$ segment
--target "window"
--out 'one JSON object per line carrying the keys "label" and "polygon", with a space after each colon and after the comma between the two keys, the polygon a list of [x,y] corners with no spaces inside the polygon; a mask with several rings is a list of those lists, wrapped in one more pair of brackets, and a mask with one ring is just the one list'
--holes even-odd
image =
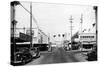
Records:
{"label": "window", "polygon": [[91,36],[91,38],[94,38],[94,36]]}

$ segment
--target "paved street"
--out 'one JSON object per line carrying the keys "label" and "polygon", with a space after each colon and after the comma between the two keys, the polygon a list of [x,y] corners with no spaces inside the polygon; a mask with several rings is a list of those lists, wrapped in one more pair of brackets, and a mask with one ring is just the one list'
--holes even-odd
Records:
{"label": "paved street", "polygon": [[58,63],[73,62],[86,61],[84,57],[83,57],[79,51],[74,51],[76,52],[72,51],[67,51],[69,52],[65,51],[62,47],[57,48],[59,47],[54,47],[56,48],[53,48],[52,52],[43,52],[41,53],[41,57],[37,59],[35,59],[31,62],[26,65],[42,64],[45,64]]}
{"label": "paved street", "polygon": [[97,60],[97,30],[97,10],[98,10],[97,6],[82,6],[82,7],[79,5],[67,5],[63,4],[59,5],[55,4],[48,4],[28,2],[29,3],[18,1],[13,1],[10,3],[11,9],[11,35],[10,39],[11,43],[11,65],[15,65],[13,66],[20,65],[32,65],[47,64],[62,63],[81,62],[89,61],[93,61]]}

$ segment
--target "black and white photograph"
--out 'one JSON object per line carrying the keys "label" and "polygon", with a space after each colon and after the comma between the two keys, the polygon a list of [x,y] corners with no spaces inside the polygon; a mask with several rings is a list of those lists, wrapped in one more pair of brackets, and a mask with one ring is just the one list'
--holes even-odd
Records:
{"label": "black and white photograph", "polygon": [[98,6],[86,5],[67,4],[55,3],[34,2],[29,1],[14,1],[10,2],[10,27],[10,37],[11,41],[10,42],[10,53],[11,51],[10,58],[10,64],[14,66],[24,66],[46,64],[68,63],[81,62],[87,62],[96,61],[98,60],[97,53],[98,52],[97,49],[98,46],[97,41],[98,36],[97,35],[98,31],[97,27],[98,23],[97,18],[98,18],[97,13],[98,15]]}

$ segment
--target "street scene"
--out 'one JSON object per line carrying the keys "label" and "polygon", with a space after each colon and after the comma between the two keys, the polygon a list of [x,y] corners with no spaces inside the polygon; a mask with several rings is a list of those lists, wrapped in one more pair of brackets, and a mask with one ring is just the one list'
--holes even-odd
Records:
{"label": "street scene", "polygon": [[97,6],[93,6],[77,5],[58,4],[50,3],[27,2],[21,1],[23,2],[18,1],[14,1],[10,3],[11,7],[11,48],[11,57],[10,55],[11,61],[11,65],[15,66],[20,65],[31,65],[50,64],[63,63],[82,62],[97,61],[97,31],[98,33],[97,26]]}
{"label": "street scene", "polygon": [[66,52],[63,48],[53,48],[55,49],[51,52],[49,52],[41,53],[41,57],[40,58],[29,63],[28,65],[39,64],[47,64],[56,63],[60,63],[73,62],[85,62],[87,57],[84,55],[82,55],[80,51],[72,51],[68,52],[70,51]]}

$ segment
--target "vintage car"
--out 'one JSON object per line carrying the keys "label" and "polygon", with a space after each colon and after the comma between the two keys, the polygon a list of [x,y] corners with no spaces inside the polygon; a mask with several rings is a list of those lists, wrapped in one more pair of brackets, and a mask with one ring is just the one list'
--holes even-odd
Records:
{"label": "vintage car", "polygon": [[13,65],[23,65],[31,61],[33,61],[31,60],[40,56],[40,55],[38,50],[34,48],[35,49],[24,48],[20,48],[19,51],[15,52],[14,55],[14,61],[12,61]]}
{"label": "vintage car", "polygon": [[91,52],[87,54],[88,58],[86,59],[89,61],[97,61],[97,47],[94,47],[94,48]]}

